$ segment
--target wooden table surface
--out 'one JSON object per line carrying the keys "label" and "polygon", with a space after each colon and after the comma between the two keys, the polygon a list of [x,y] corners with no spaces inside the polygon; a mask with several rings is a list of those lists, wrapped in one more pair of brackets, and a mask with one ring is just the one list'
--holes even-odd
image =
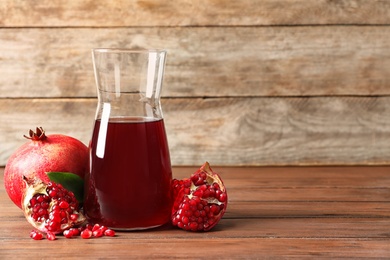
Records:
{"label": "wooden table surface", "polygon": [[[150,231],[118,232],[116,237],[110,238],[106,237],[86,240],[79,238],[69,240],[60,235],[55,241],[44,240],[35,241],[28,237],[32,227],[25,220],[20,210],[12,204],[4,190],[3,179],[3,167],[0,172],[0,259],[13,259],[88,258],[92,259],[103,258],[142,258],[153,259],[170,258],[189,259],[202,257],[225,259],[237,258],[254,259],[271,257],[320,258],[390,258],[390,167],[367,166],[361,167],[214,167],[214,170],[220,173],[228,189],[229,205],[224,217],[212,231],[203,233],[186,232],[167,225]],[[182,178],[191,174],[197,167],[174,167],[173,172],[175,178]]]}

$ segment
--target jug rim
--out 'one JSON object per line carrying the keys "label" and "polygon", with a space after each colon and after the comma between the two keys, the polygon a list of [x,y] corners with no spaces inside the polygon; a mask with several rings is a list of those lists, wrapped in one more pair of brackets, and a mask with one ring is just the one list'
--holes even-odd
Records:
{"label": "jug rim", "polygon": [[92,48],[93,53],[94,52],[96,52],[105,53],[103,52],[110,53],[164,53],[168,52],[164,49],[157,49],[131,48]]}

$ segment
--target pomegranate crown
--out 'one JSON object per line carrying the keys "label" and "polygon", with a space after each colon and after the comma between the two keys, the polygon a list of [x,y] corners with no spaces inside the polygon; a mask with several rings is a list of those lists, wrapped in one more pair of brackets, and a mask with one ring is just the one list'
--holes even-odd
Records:
{"label": "pomegranate crown", "polygon": [[36,132],[30,129],[29,132],[29,136],[24,135],[25,138],[29,139],[34,141],[45,140],[46,138],[45,132],[42,127],[36,127]]}

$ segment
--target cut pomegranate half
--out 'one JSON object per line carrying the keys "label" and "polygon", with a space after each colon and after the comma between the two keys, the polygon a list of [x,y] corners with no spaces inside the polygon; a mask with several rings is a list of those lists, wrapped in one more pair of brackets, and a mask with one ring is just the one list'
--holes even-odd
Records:
{"label": "cut pomegranate half", "polygon": [[173,179],[173,190],[174,202],[171,219],[173,225],[185,230],[194,231],[207,231],[211,229],[217,224],[224,214],[226,210],[228,202],[227,192],[222,180],[218,174],[213,172],[208,162],[201,166],[190,178],[181,180]]}
{"label": "cut pomegranate half", "polygon": [[48,182],[47,184],[37,179],[30,179],[24,178],[27,184],[27,188],[23,196],[22,206],[26,219],[37,229],[48,234],[57,234],[73,226],[78,225],[84,222],[85,218],[78,210],[78,203],[73,193],[63,188],[61,184],[57,184],[53,182]]}

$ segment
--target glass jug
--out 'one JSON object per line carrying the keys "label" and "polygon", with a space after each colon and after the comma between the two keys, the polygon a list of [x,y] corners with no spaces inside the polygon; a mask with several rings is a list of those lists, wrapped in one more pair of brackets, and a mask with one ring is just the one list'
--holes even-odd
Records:
{"label": "glass jug", "polygon": [[90,169],[85,179],[84,213],[89,221],[94,224],[98,223],[117,230],[145,229],[159,226],[168,222],[171,211],[171,187],[172,173],[168,145],[160,102],[160,98],[165,62],[166,52],[162,50],[95,49],[92,52],[95,77],[98,94],[98,103],[92,137],[90,145]]}

